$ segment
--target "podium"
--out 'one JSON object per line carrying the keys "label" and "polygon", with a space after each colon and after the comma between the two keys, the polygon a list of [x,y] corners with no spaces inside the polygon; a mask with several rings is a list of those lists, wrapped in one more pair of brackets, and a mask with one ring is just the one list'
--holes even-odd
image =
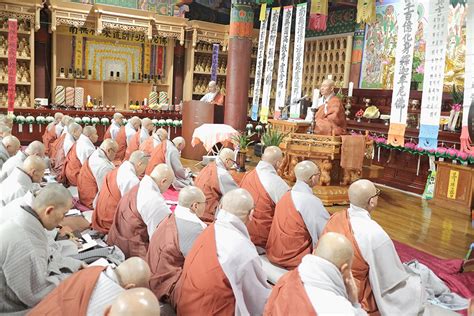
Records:
{"label": "podium", "polygon": [[209,123],[215,123],[222,124],[224,120],[224,106],[216,105],[206,102],[190,100],[192,101],[185,101],[183,105],[182,114],[182,135],[186,141],[186,146],[182,153],[182,157],[186,159],[201,160],[203,155],[207,155],[207,152],[201,143],[194,147],[191,145],[192,137],[194,130],[204,124]]}

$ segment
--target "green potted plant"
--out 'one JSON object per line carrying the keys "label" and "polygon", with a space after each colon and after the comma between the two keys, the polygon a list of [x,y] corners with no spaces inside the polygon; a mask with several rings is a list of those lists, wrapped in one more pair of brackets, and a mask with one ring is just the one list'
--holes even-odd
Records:
{"label": "green potted plant", "polygon": [[266,147],[273,146],[277,146],[277,148],[286,136],[287,135],[271,127],[268,127],[267,129],[262,135],[260,139],[260,143],[255,145],[255,155],[259,157],[262,155]]}
{"label": "green potted plant", "polygon": [[231,137],[231,139],[235,146],[238,146],[237,160],[238,170],[240,172],[245,172],[245,167],[246,155],[248,151],[248,147],[255,142],[250,139],[256,134],[254,133],[250,134],[243,132],[240,133]]}

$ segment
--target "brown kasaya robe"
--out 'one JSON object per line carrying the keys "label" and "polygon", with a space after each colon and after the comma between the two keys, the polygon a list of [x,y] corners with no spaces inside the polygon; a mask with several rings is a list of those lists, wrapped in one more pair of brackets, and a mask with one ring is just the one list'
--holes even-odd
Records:
{"label": "brown kasaya robe", "polygon": [[124,160],[127,160],[134,151],[139,150],[140,144],[140,140],[141,130],[140,130],[134,134],[130,139],[129,143],[127,147],[125,156]]}
{"label": "brown kasaya robe", "polygon": [[57,139],[56,130],[56,124],[54,123],[52,123],[46,127],[42,137],[42,141],[45,147],[45,154],[49,156],[51,144],[52,143]]}
{"label": "brown kasaya robe", "polygon": [[87,159],[82,166],[80,170],[79,175],[77,179],[77,185],[80,203],[92,210],[93,207],[93,202],[98,192],[98,187],[94,176],[90,168],[89,163],[89,159]]}
{"label": "brown kasaya robe", "polygon": [[58,149],[63,149],[64,140],[66,135],[66,133],[64,133],[50,144],[50,154],[49,156],[51,160],[51,164],[53,168],[54,168],[56,157],[56,155],[58,151]]}
{"label": "brown kasaya robe", "polygon": [[151,137],[149,137],[139,146],[139,150],[144,151],[146,154],[151,155],[154,149],[154,139],[152,135]]}
{"label": "brown kasaya robe", "polygon": [[56,177],[56,181],[59,183],[65,184],[66,183],[66,179],[64,170],[64,166],[66,158],[64,151],[64,143],[66,135],[66,133],[59,138],[57,143],[53,146],[56,147],[54,162],[52,169]]}
{"label": "brown kasaya robe", "polygon": [[109,126],[104,134],[103,138],[104,140],[107,139],[112,138],[111,134],[111,130],[110,132],[112,125],[112,124],[110,125]]}
{"label": "brown kasaya robe", "polygon": [[213,222],[215,218],[215,213],[221,198],[222,194],[220,190],[216,163],[212,162],[202,169],[199,174],[196,178],[194,183],[197,187],[201,189],[205,195],[206,199],[206,207],[203,215],[200,217],[202,221],[206,222],[208,224]]}
{"label": "brown kasaya robe", "polygon": [[145,173],[146,175],[150,175],[153,170],[157,165],[161,164],[166,163],[166,158],[167,142],[166,140],[162,142],[159,145],[154,148],[147,166]]}
{"label": "brown kasaya robe", "polygon": [[316,126],[313,134],[320,135],[331,135],[338,136],[346,133],[346,120],[344,108],[340,99],[336,96],[332,96],[327,102],[327,114],[324,110],[325,108],[324,104],[320,106],[317,112],[315,117],[316,121]]}
{"label": "brown kasaya robe", "polygon": [[125,126],[121,126],[116,136],[115,141],[116,141],[118,145],[118,149],[115,156],[115,161],[123,161],[126,153],[127,146],[127,142],[126,131]]}
{"label": "brown kasaya robe", "polygon": [[273,263],[290,270],[294,269],[300,264],[302,259],[306,254],[310,254],[313,249],[313,242],[310,234],[301,215],[295,207],[291,195],[291,190],[284,195],[277,204],[271,228],[266,246],[267,258]]}
{"label": "brown kasaya robe", "polygon": [[335,232],[344,235],[352,244],[354,251],[354,257],[352,265],[352,272],[357,286],[359,290],[359,301],[363,309],[369,314],[378,314],[378,308],[371,288],[369,276],[369,266],[363,257],[356,240],[355,240],[349,217],[348,210],[340,211],[333,214],[328,221],[322,234],[329,232]]}
{"label": "brown kasaya robe", "polygon": [[73,186],[77,186],[78,178],[80,171],[82,166],[80,161],[77,156],[77,143],[75,143],[71,148],[66,157],[64,164],[64,172],[66,180],[68,184]]}
{"label": "brown kasaya robe", "polygon": [[119,168],[115,168],[115,169],[108,173],[104,179],[100,192],[97,199],[97,203],[96,207],[93,212],[92,221],[92,226],[95,230],[105,234],[107,234],[112,224],[117,206],[121,198],[121,193],[118,187],[117,182],[117,173]]}

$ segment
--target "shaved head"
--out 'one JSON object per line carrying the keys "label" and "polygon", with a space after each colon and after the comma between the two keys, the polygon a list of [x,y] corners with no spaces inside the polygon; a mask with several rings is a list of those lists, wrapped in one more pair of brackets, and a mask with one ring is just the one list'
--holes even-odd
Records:
{"label": "shaved head", "polygon": [[11,135],[11,128],[8,126],[2,123],[1,125],[0,123],[0,137],[5,137]]}
{"label": "shaved head", "polygon": [[279,165],[283,159],[283,154],[280,148],[276,146],[271,146],[266,148],[263,155],[262,156],[262,160],[270,164],[277,169]]}
{"label": "shaved head", "polygon": [[82,132],[82,127],[78,123],[72,122],[68,125],[68,133],[72,135],[75,140],[77,140],[80,136]]}
{"label": "shaved head", "polygon": [[186,208],[191,208],[192,205],[196,203],[202,203],[206,201],[206,198],[204,194],[200,188],[193,186],[186,186],[186,187],[182,189],[179,193],[178,201],[178,205],[179,205]]}
{"label": "shaved head", "polygon": [[229,192],[224,195],[221,201],[222,209],[236,216],[240,219],[245,223],[248,221],[250,214],[254,207],[254,202],[252,197],[248,191],[244,189],[236,189]]}
{"label": "shaved head", "polygon": [[219,153],[219,158],[227,170],[229,170],[235,165],[234,158],[235,160],[235,155],[234,151],[228,148],[223,148]]}
{"label": "shaved head", "polygon": [[60,112],[56,112],[54,115],[54,119],[56,123],[59,123],[62,119],[64,115]]}
{"label": "shaved head", "polygon": [[0,115],[0,124],[1,124],[5,125],[11,128],[13,127],[13,118],[6,115]]}
{"label": "shaved head", "polygon": [[129,121],[129,122],[133,127],[136,131],[137,130],[139,129],[141,125],[141,121],[139,117],[136,116],[132,117]]}
{"label": "shaved head", "polygon": [[173,170],[166,164],[158,164],[152,171],[150,175],[150,176],[158,186],[160,190],[161,194],[168,190],[170,186],[173,182],[175,178],[175,176]]}
{"label": "shaved head", "polygon": [[20,142],[17,137],[16,137],[12,135],[7,135],[9,136],[5,136],[2,140],[2,142],[6,149],[9,155],[12,156],[16,155],[21,146]]}
{"label": "shaved head", "polygon": [[22,168],[23,171],[28,174],[31,178],[32,182],[36,183],[40,183],[44,175],[44,174],[46,167],[46,163],[43,158],[41,158],[37,156],[28,156],[23,163]]}
{"label": "shaved head", "polygon": [[114,160],[119,147],[117,142],[115,140],[111,139],[105,139],[100,146],[101,150],[102,149],[109,160],[112,161]]}
{"label": "shaved head", "polygon": [[152,316],[160,316],[160,305],[158,300],[154,294],[149,289],[145,288],[137,288],[135,289],[131,289],[121,293],[115,300],[111,306],[107,309],[105,315],[110,316],[127,316],[131,315]]}
{"label": "shaved head", "polygon": [[313,162],[308,160],[307,161],[303,161],[298,163],[295,167],[294,172],[297,180],[301,181],[306,183],[311,187],[315,186],[319,181],[319,177],[320,173],[319,167]]}
{"label": "shaved head", "polygon": [[119,277],[119,281],[121,286],[126,289],[137,287],[147,287],[151,276],[151,271],[146,261],[139,257],[131,257],[119,265],[115,270]]}
{"label": "shaved head", "polygon": [[40,190],[33,200],[32,204],[32,208],[39,216],[43,225],[47,230],[51,230],[57,227],[64,217],[65,213],[67,213],[72,206],[72,195],[65,187],[56,183],[54,184],[49,184]]}
{"label": "shaved head", "polygon": [[351,266],[353,255],[354,254],[351,242],[343,235],[336,233],[330,232],[325,234],[319,239],[317,247],[314,251],[314,255],[323,258],[332,263],[341,270],[342,265],[347,264]]}
{"label": "shaved head", "polygon": [[41,158],[44,158],[45,154],[45,147],[43,143],[39,141],[34,141],[30,143],[26,149],[25,152],[28,156],[37,156]]}
{"label": "shaved head", "polygon": [[149,162],[150,156],[145,153],[146,152],[138,150],[133,152],[130,156],[129,161],[134,165],[135,169],[136,175],[139,176],[143,175]]}
{"label": "shaved head", "polygon": [[82,132],[84,136],[88,137],[91,141],[92,143],[96,143],[98,140],[98,136],[96,128],[93,126],[85,126]]}
{"label": "shaved head", "polygon": [[370,212],[376,207],[377,201],[376,202],[377,189],[374,184],[370,181],[365,179],[361,179],[356,181],[351,184],[348,190],[349,200],[352,205],[362,208]]}
{"label": "shaved head", "polygon": [[153,131],[154,127],[154,125],[151,119],[147,118],[143,118],[141,122],[143,128],[149,132]]}
{"label": "shaved head", "polygon": [[335,84],[333,80],[331,79],[325,79],[322,83],[320,87],[320,91],[322,96],[327,97],[333,93],[334,91]]}
{"label": "shaved head", "polygon": [[61,121],[64,126],[68,126],[71,121],[73,120],[70,116],[66,115],[64,115],[61,120]]}
{"label": "shaved head", "polygon": [[124,117],[122,114],[117,112],[118,113],[114,113],[113,118],[115,121],[120,120]]}
{"label": "shaved head", "polygon": [[156,132],[156,133],[161,141],[163,141],[167,139],[168,137],[168,133],[165,129],[161,128],[159,128]]}

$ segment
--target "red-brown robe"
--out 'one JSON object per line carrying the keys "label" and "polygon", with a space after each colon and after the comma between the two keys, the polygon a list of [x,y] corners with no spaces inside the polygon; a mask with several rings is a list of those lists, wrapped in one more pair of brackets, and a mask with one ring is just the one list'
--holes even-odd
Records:
{"label": "red-brown robe", "polygon": [[117,173],[119,168],[115,168],[115,169],[108,173],[104,179],[101,189],[98,196],[97,201],[96,207],[93,212],[92,221],[92,226],[95,230],[105,234],[107,234],[113,222],[113,221],[117,206],[121,198],[121,193],[118,187],[117,182]]}
{"label": "red-brown robe", "polygon": [[64,172],[66,180],[68,184],[73,186],[77,186],[78,181],[78,177],[82,166],[80,161],[77,156],[77,143],[74,143],[67,155],[64,164]]}
{"label": "red-brown robe", "polygon": [[145,172],[146,175],[150,175],[154,168],[158,165],[164,163],[166,163],[166,159],[167,141],[165,140],[155,147],[152,153]]}
{"label": "red-brown robe", "polygon": [[352,244],[354,252],[354,256],[352,266],[352,272],[357,286],[359,290],[359,301],[363,309],[369,314],[378,314],[378,308],[371,288],[369,276],[369,266],[363,257],[353,233],[348,212],[347,210],[334,213],[330,218],[325,227],[322,234],[323,235],[328,232],[335,232],[344,235]]}
{"label": "red-brown robe", "polygon": [[104,135],[103,139],[105,140],[106,139],[110,139],[112,138],[111,134],[111,130],[110,132],[112,125],[112,124],[110,125],[109,126],[104,134]]}
{"label": "red-brown robe", "polygon": [[311,315],[316,316],[317,314],[305,290],[297,269],[289,272],[282,276],[273,288],[271,293],[265,306],[264,315],[273,316],[300,315]]}
{"label": "red-brown robe", "polygon": [[182,273],[185,259],[180,250],[179,244],[177,227],[174,213],[163,220],[156,229],[150,241],[148,251],[146,256],[146,260],[150,267],[152,274],[149,283],[149,287],[160,301],[165,302],[169,302],[172,306],[176,307],[176,293],[180,291],[175,287]]}
{"label": "red-brown robe", "polygon": [[118,132],[117,133],[115,140],[116,141],[118,145],[118,149],[115,156],[115,161],[123,161],[124,159],[127,147],[127,142],[126,131],[125,126],[121,126]]}
{"label": "red-brown robe", "polygon": [[200,218],[203,221],[208,224],[214,222],[216,209],[219,203],[222,196],[220,189],[217,170],[217,166],[215,162],[210,163],[201,170],[199,174],[196,178],[194,183],[197,187],[201,189],[205,195],[206,199],[206,205],[204,213]]}
{"label": "red-brown robe", "polygon": [[310,254],[313,249],[313,242],[310,234],[301,215],[295,207],[291,195],[291,191],[285,193],[276,206],[274,217],[266,246],[266,254],[269,260],[273,263],[283,267],[289,270],[295,269],[300,264],[302,259],[306,254]]}
{"label": "red-brown robe", "polygon": [[265,248],[271,227],[275,209],[275,204],[263,186],[255,169],[244,176],[240,184],[241,188],[246,189],[252,196],[255,204],[255,208],[253,214],[253,219],[246,224],[250,236],[253,243],[257,246]]}
{"label": "red-brown robe", "polygon": [[155,141],[153,137],[148,137],[141,145],[140,143],[139,150],[140,150],[145,152],[146,154],[151,155],[155,147],[154,146],[154,141]]}
{"label": "red-brown robe", "polygon": [[130,139],[129,143],[127,147],[125,156],[124,160],[128,160],[131,154],[132,153],[137,150],[139,150],[140,144],[140,140],[141,130],[140,130],[134,134]]}
{"label": "red-brown robe", "polygon": [[224,105],[225,97],[222,93],[218,92],[211,103],[217,105],[223,106]]}
{"label": "red-brown robe", "polygon": [[79,202],[90,209],[94,208],[93,207],[93,202],[98,192],[98,187],[94,176],[90,168],[89,163],[89,159],[87,159],[82,166],[80,170],[79,175],[77,179],[77,185],[79,197]]}
{"label": "red-brown robe", "polygon": [[55,161],[58,150],[60,147],[62,150],[63,146],[64,140],[66,136],[66,133],[64,133],[50,144],[50,154],[49,156],[51,160],[51,164],[54,169],[54,167]]}
{"label": "red-brown robe", "polygon": [[120,200],[117,206],[113,222],[108,232],[107,243],[111,246],[116,245],[122,250],[126,258],[137,256],[145,259],[147,253],[149,242],[147,227],[140,214],[137,208],[137,195],[139,187],[138,183],[126,193]]}
{"label": "red-brown robe", "polygon": [[45,131],[42,137],[42,141],[44,145],[45,149],[45,155],[49,155],[50,151],[51,143],[55,141],[57,139],[56,130],[56,124],[54,123],[52,123],[45,128]]}
{"label": "red-brown robe", "polygon": [[66,315],[70,313],[77,315],[86,315],[91,296],[102,271],[107,268],[100,265],[83,269],[73,274],[64,280],[27,314],[31,316],[56,315]]}
{"label": "red-brown robe", "polygon": [[182,274],[177,284],[179,290],[176,294],[177,312],[178,315],[233,315],[235,311],[235,298],[230,283],[225,274],[218,260],[215,237],[215,230],[214,223],[207,227],[196,240],[190,252],[186,258]]}
{"label": "red-brown robe", "polygon": [[64,171],[64,165],[66,158],[64,151],[64,143],[66,135],[66,133],[64,133],[58,140],[58,142],[53,146],[57,148],[56,149],[52,169],[56,177],[55,178],[58,183],[62,183],[64,184],[66,183],[66,179]]}
{"label": "red-brown robe", "polygon": [[341,101],[337,96],[332,96],[327,102],[327,113],[324,112],[325,105],[321,105],[318,110],[315,117],[316,121],[316,125],[315,129],[314,134],[321,135],[331,135],[338,136],[346,133],[346,120],[345,111]]}

